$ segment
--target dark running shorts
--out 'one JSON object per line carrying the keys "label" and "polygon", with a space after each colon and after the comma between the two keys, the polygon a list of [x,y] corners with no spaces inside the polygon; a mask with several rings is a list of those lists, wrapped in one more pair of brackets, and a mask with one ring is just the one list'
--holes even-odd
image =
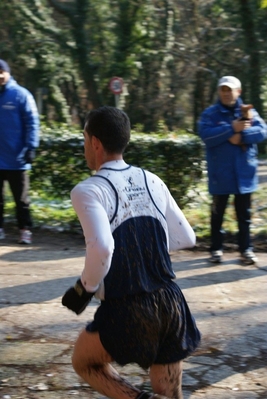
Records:
{"label": "dark running shorts", "polygon": [[152,364],[167,364],[180,361],[190,355],[196,348],[200,341],[200,333],[191,314],[185,299],[180,289],[175,283],[171,283],[168,287],[162,288],[152,293],[145,293],[138,296],[102,301],[94,316],[94,320],[86,326],[88,332],[99,332],[101,342],[106,350],[118,364],[123,365],[130,363],[136,363],[145,369],[149,368]]}

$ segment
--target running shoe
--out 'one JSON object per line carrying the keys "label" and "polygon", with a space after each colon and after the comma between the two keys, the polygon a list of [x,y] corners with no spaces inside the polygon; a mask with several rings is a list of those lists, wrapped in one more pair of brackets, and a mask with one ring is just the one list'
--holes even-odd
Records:
{"label": "running shoe", "polygon": [[0,240],[5,239],[5,233],[3,228],[0,228]]}
{"label": "running shoe", "polygon": [[256,256],[252,250],[245,250],[241,255],[241,260],[244,265],[250,265],[255,264],[259,261],[258,260]]}
{"label": "running shoe", "polygon": [[26,229],[22,229],[21,231],[20,229],[20,237],[18,242],[20,243],[18,244],[24,244],[28,245],[32,243],[32,232]]}
{"label": "running shoe", "polygon": [[218,264],[222,262],[222,260],[223,252],[221,250],[211,251],[211,256],[209,260],[212,263],[218,263]]}

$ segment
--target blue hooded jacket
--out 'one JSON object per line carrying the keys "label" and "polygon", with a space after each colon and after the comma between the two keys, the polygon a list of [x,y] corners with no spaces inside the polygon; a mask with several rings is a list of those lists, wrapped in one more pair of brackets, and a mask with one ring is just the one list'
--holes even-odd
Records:
{"label": "blue hooded jacket", "polygon": [[227,140],[235,133],[232,127],[233,120],[241,117],[240,105],[243,103],[239,97],[233,111],[223,106],[220,101],[209,107],[202,113],[198,126],[199,135],[206,145],[206,154],[208,173],[209,187],[209,191],[212,195],[235,194],[241,194],[250,193],[256,190],[258,181],[257,172],[258,159],[257,158],[258,153],[257,144],[267,138],[267,126],[255,109],[252,109],[253,115],[252,123],[251,127],[241,132],[243,145],[241,146],[232,144]]}
{"label": "blue hooded jacket", "polygon": [[0,92],[0,170],[26,170],[31,168],[31,165],[25,163],[24,156],[27,150],[33,150],[39,146],[39,116],[35,101],[32,95],[28,90],[21,86],[10,76],[9,80]]}

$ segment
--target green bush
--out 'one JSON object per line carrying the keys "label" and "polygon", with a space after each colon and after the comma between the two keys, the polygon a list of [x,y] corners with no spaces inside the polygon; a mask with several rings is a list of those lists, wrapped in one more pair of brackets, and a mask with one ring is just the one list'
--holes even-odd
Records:
{"label": "green bush", "polygon": [[[179,135],[171,137],[165,136],[141,134],[137,134],[133,132],[130,143],[126,150],[124,158],[126,162],[149,170],[159,175],[169,188],[177,202],[182,206],[187,202],[186,192],[197,184],[202,175],[203,146],[199,138],[193,135]],[[31,184],[32,190],[45,192],[48,197],[65,199],[68,198],[71,190],[78,182],[90,176],[83,153],[83,136],[81,132],[73,130],[70,132],[66,126],[59,126],[54,128],[50,128],[43,126],[41,135],[40,144],[31,174]]]}
{"label": "green bush", "polygon": [[203,147],[202,143],[198,137],[193,135],[181,135],[170,137],[160,137],[156,135],[146,135],[142,134],[137,135],[133,134],[130,143],[125,152],[125,160],[129,163],[149,170],[157,174],[165,182],[175,199],[182,208],[187,202],[187,194],[189,190],[195,187],[202,175]]}
{"label": "green bush", "polygon": [[79,181],[89,176],[90,172],[87,168],[83,153],[83,136],[81,131],[70,129],[66,126],[62,125],[50,127],[42,125],[41,132],[40,143],[31,173],[31,186],[32,190],[45,192],[47,196],[56,199],[63,199],[68,198],[71,190]]}

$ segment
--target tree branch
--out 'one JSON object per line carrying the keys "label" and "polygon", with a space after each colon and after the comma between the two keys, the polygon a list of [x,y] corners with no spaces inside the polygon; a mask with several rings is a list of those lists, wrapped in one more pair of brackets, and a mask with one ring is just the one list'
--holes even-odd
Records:
{"label": "tree branch", "polygon": [[74,3],[68,4],[69,5],[64,5],[60,2],[55,0],[47,0],[48,4],[55,10],[61,14],[67,16],[67,17],[71,17],[73,14],[75,7]]}

